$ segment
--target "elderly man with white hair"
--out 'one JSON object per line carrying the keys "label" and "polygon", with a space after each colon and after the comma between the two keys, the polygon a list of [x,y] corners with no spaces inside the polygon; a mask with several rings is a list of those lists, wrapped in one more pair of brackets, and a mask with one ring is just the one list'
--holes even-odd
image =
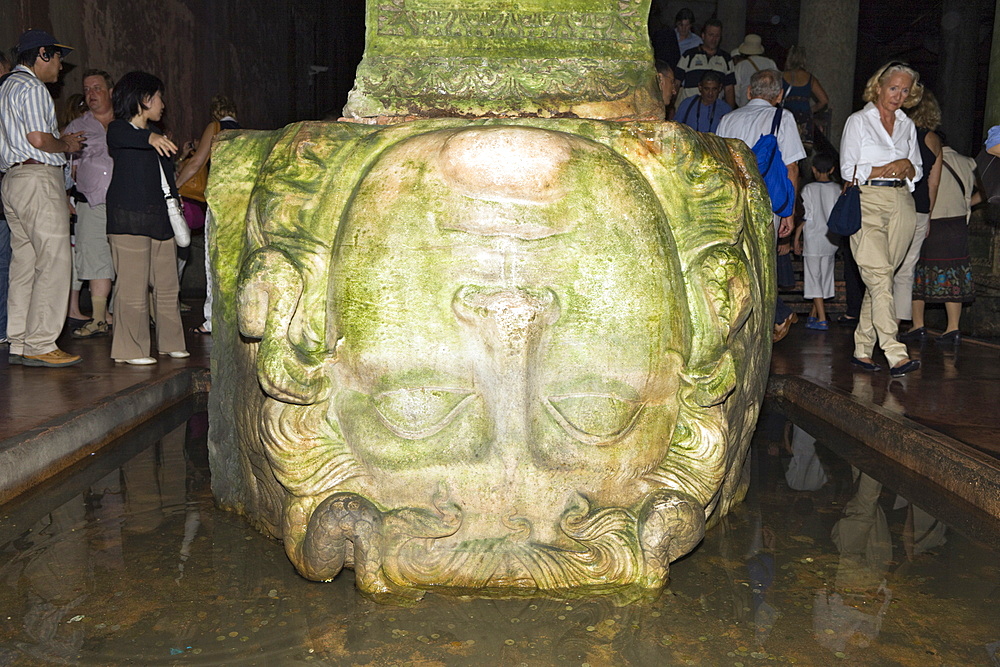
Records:
{"label": "elderly man with white hair", "polygon": [[[752,148],[761,136],[769,134],[777,111],[775,107],[781,101],[783,94],[781,73],[773,68],[754,73],[746,92],[749,100],[745,106],[732,111],[723,118],[716,132],[718,136],[739,139]],[[790,180],[797,193],[799,172],[797,162],[807,156],[798,133],[794,118],[788,110],[780,110],[781,119],[776,132],[777,143]],[[773,340],[777,342],[786,335],[795,317],[793,312],[779,297],[776,304]],[[778,224],[777,237],[784,237],[791,233],[793,225],[793,215],[781,218],[774,216]]]}

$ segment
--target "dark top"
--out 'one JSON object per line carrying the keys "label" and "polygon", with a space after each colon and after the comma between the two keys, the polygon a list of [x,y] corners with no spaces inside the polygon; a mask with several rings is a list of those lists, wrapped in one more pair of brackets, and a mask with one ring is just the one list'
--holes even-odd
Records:
{"label": "dark top", "polygon": [[790,111],[793,115],[797,123],[801,123],[808,122],[811,118],[812,114],[811,107],[812,85],[813,76],[810,72],[807,82],[800,86],[794,86],[785,82],[786,91],[784,98],[784,108]]}
{"label": "dark top", "polygon": [[115,119],[108,125],[107,138],[109,153],[115,163],[112,178],[107,194],[107,233],[147,236],[157,240],[168,240],[174,236],[168,217],[160,175],[161,165],[166,176],[171,193],[177,196],[173,163],[168,157],[160,156],[149,143],[150,132],[162,133],[152,125],[147,129],[136,128],[126,121]]}
{"label": "dark top", "polygon": [[936,159],[934,152],[927,145],[925,140],[930,131],[918,127],[916,131],[917,133],[917,141],[923,167],[923,173],[922,177],[915,185],[913,196],[916,212],[930,214],[930,206],[928,178],[931,169]]}
{"label": "dark top", "polygon": [[654,54],[654,59],[662,61],[670,65],[674,70],[675,77],[680,80],[685,73],[676,66],[681,56],[675,30],[671,27],[663,27],[649,35]]}

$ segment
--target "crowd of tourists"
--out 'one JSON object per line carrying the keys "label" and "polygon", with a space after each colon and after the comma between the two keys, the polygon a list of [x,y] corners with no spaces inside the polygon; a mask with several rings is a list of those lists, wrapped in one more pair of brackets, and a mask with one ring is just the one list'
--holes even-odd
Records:
{"label": "crowd of tourists", "polygon": [[[973,161],[948,146],[940,127],[941,109],[916,70],[902,62],[890,62],[873,73],[864,91],[865,106],[847,119],[839,151],[820,139],[829,131],[829,99],[818,78],[808,70],[805,49],[792,47],[782,70],[767,56],[760,36],[747,34],[733,56],[720,47],[724,25],[714,17],[704,21],[696,35],[694,13],[682,8],[673,26],[650,31],[666,116],[697,130],[743,141],[756,152],[763,137],[772,137],[779,163],[761,166],[774,208],[779,278],[790,270],[792,250],[803,257],[803,295],[812,305],[804,327],[821,332],[830,329],[826,301],[834,296],[834,257],[842,256],[848,309],[837,321],[855,327],[854,366],[873,372],[883,368],[872,356],[879,347],[894,377],[919,369],[919,360],[910,358],[905,344],[929,337],[924,318],[926,303],[944,303],[948,325],[937,341],[959,343],[961,306],[974,298],[966,228],[972,207],[982,199]],[[160,356],[188,358],[179,297],[180,276],[185,267],[189,232],[206,226],[205,189],[211,142],[220,130],[239,128],[234,104],[223,95],[212,99],[211,118],[202,135],[181,148],[159,126],[166,103],[166,85],[153,74],[133,70],[117,80],[101,68],[84,70],[81,93],[71,95],[59,117],[46,84],[58,81],[63,59],[73,50],[44,30],[23,32],[8,58],[0,52],[0,192],[5,222],[0,223],[0,343],[9,345],[8,364],[58,368],[80,364],[81,356],[61,350],[55,342],[67,327],[73,339],[111,336],[110,358],[121,364],[150,365]],[[859,184],[861,216],[858,231],[847,237],[831,235],[826,222],[842,192],[841,182]],[[775,304],[773,341],[782,339],[798,317],[779,296]],[[208,298],[203,322],[186,333],[211,335],[211,302]],[[1000,154],[1000,127],[986,141],[986,150]],[[769,190],[774,177],[788,184],[789,198]],[[92,313],[81,312],[80,291],[86,282]]]}
{"label": "crowd of tourists", "polygon": [[[805,49],[796,45],[789,50],[783,71],[767,56],[760,36],[748,33],[732,56],[720,47],[723,26],[715,17],[705,21],[695,36],[693,12],[685,7],[676,14],[675,28],[650,30],[666,117],[699,131],[742,140],[759,156],[756,145],[764,136],[773,135],[799,205],[780,212],[771,193],[775,214],[778,284],[783,286],[796,284],[790,253],[802,255],[804,298],[812,304],[804,327],[827,332],[831,325],[825,302],[835,296],[835,257],[842,257],[847,306],[836,322],[855,327],[853,366],[875,373],[883,368],[872,356],[878,346],[892,375],[898,377],[919,369],[920,361],[910,358],[906,344],[930,338],[924,319],[926,303],[943,303],[948,321],[938,343],[957,344],[961,341],[960,318],[963,304],[973,301],[974,291],[968,245],[968,223],[972,208],[984,199],[976,174],[976,161],[950,148],[941,129],[941,112],[934,95],[921,84],[919,72],[904,62],[889,62],[871,75],[862,94],[866,106],[851,115],[843,128],[839,152],[829,143],[829,99],[818,78],[807,69]],[[827,220],[848,184],[856,184],[860,210],[858,229],[849,235],[831,233]],[[773,341],[782,340],[798,317],[779,296],[776,302]],[[1000,156],[1000,128],[992,129],[983,150]],[[771,171],[759,164],[770,191]]]}
{"label": "crowd of tourists", "polygon": [[[71,95],[59,116],[46,84],[57,82],[65,59],[73,50],[44,30],[29,30],[21,35],[9,58],[0,51],[0,192],[4,221],[0,222],[0,344],[8,345],[8,364],[29,367],[61,368],[80,364],[82,356],[61,350],[56,341],[66,329],[75,340],[111,336],[110,356],[117,364],[144,365],[157,364],[157,355],[179,360],[188,357],[179,292],[191,231],[206,225],[205,190],[211,141],[220,130],[238,128],[235,105],[225,96],[215,96],[211,106],[212,119],[199,139],[188,142],[182,150],[159,126],[168,98],[163,80],[147,72],[131,71],[116,80],[107,71],[91,68],[83,72],[81,93]],[[210,299],[206,304],[205,323],[191,329],[191,334],[211,334]],[[80,310],[80,291],[87,284],[92,312],[87,316]]]}

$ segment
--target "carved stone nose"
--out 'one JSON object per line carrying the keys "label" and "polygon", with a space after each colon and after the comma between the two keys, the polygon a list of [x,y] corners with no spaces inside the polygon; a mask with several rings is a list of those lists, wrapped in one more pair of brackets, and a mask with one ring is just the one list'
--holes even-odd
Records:
{"label": "carved stone nose", "polygon": [[516,487],[516,480],[528,473],[518,468],[531,460],[527,442],[532,408],[539,405],[536,369],[548,327],[558,319],[560,310],[556,295],[549,289],[496,288],[465,286],[456,293],[452,305],[454,313],[468,334],[467,343],[471,348],[469,358],[473,360],[477,386],[488,407],[494,428],[493,455],[499,458],[507,480]]}
{"label": "carved stone nose", "polygon": [[472,336],[481,343],[498,365],[497,370],[505,374],[522,370],[527,358],[537,346],[538,341],[546,328],[558,319],[559,307],[555,294],[549,289],[531,291],[517,288],[481,288],[466,286],[458,291],[453,302],[453,309],[458,319]]}

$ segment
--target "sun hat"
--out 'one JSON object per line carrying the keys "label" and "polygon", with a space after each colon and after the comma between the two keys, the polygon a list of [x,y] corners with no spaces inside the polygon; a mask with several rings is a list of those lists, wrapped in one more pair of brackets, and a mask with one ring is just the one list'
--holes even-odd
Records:
{"label": "sun hat", "polygon": [[764,49],[762,45],[762,41],[760,36],[756,34],[747,34],[744,39],[737,49],[738,52],[743,55],[759,55],[764,53]]}

